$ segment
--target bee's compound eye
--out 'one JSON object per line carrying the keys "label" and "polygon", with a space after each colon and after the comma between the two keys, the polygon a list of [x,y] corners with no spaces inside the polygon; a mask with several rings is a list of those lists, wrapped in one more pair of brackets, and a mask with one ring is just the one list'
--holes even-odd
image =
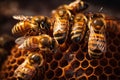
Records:
{"label": "bee's compound eye", "polygon": [[30,61],[35,64],[35,63],[40,64],[41,58],[39,55],[33,55],[30,57]]}
{"label": "bee's compound eye", "polygon": [[53,38],[52,43],[50,47],[51,51],[55,46],[55,40]]}
{"label": "bee's compound eye", "polygon": [[42,20],[40,24],[41,26],[40,25],[41,29],[49,30],[50,26],[48,22],[43,20]]}
{"label": "bee's compound eye", "polygon": [[93,22],[93,26],[94,25],[96,29],[100,30],[103,25],[104,27],[104,22],[101,20],[94,20]]}
{"label": "bee's compound eye", "polygon": [[44,47],[48,47],[50,42],[50,39],[46,37],[45,37],[41,39],[41,43]]}
{"label": "bee's compound eye", "polygon": [[77,43],[81,40],[81,36],[77,37],[79,36],[75,37],[74,36],[72,40],[76,43]]}
{"label": "bee's compound eye", "polygon": [[46,23],[43,21],[41,21],[40,26],[41,24],[40,28],[43,29],[45,28],[44,24]]}
{"label": "bee's compound eye", "polygon": [[78,7],[77,11],[82,11],[88,8],[88,4],[86,3],[81,2],[79,7]]}

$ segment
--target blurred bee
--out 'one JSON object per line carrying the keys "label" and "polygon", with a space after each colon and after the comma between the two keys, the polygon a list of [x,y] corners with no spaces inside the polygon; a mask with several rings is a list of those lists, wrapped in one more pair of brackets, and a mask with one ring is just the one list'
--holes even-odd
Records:
{"label": "blurred bee", "polygon": [[[38,36],[32,36],[25,38],[26,37],[21,37],[16,40],[16,42],[19,46],[20,44],[19,48],[26,49],[39,49],[43,51],[50,50],[50,51],[54,51],[56,49],[57,45],[57,40],[56,42],[53,38],[46,34],[42,34]],[[20,40],[19,41],[19,39],[20,39]]]}
{"label": "blurred bee", "polygon": [[14,76],[17,77],[18,80],[32,80],[32,79],[35,75],[37,71],[38,68],[43,66],[44,60],[43,61],[43,56],[41,54],[35,53],[30,53],[23,63],[17,67],[17,68],[14,73]]}
{"label": "blurred bee", "polygon": [[25,35],[30,35],[35,34],[36,36],[38,32],[38,34],[41,33],[39,34],[44,33],[48,33],[50,29],[50,24],[51,26],[50,21],[48,18],[49,17],[39,16],[30,16],[16,15],[18,16],[13,16],[14,19],[19,20],[21,21],[19,22],[15,25],[14,26],[12,29],[12,33],[14,34]]}
{"label": "blurred bee", "polygon": [[70,10],[74,13],[78,13],[83,11],[88,8],[88,4],[81,0],[75,0],[75,1],[69,4],[66,8]]}
{"label": "blurred bee", "polygon": [[95,13],[97,14],[93,14],[89,19],[88,25],[90,32],[88,44],[88,51],[89,55],[93,58],[99,58],[102,54],[102,53],[106,52],[106,36],[105,32],[106,28],[105,16],[104,15],[100,13]]}
{"label": "blurred bee", "polygon": [[120,31],[120,19],[116,18],[110,17],[107,16],[105,19],[106,24],[106,28],[107,32],[112,32],[119,33]]}
{"label": "blurred bee", "polygon": [[85,15],[81,13],[77,14],[76,14],[74,18],[74,22],[72,27],[71,30],[71,34],[70,32],[71,36],[71,40],[76,43],[80,42],[83,38],[85,34],[86,30],[87,19]]}
{"label": "blurred bee", "polygon": [[6,49],[8,51],[10,51],[14,44],[15,44],[14,40],[16,40],[11,36],[7,34],[1,34],[0,37],[0,47]]}
{"label": "blurred bee", "polygon": [[[74,14],[81,12],[88,8],[88,4],[85,2],[81,0],[75,0],[75,1],[67,5],[61,5],[59,8],[61,7],[66,9],[73,13]],[[53,11],[55,11],[54,9]]]}
{"label": "blurred bee", "polygon": [[55,12],[54,10],[53,16],[54,20],[53,33],[54,38],[58,41],[59,44],[65,43],[63,42],[66,40],[68,33],[70,25],[69,21],[71,16],[71,15],[70,11],[65,8],[62,6],[60,6]]}

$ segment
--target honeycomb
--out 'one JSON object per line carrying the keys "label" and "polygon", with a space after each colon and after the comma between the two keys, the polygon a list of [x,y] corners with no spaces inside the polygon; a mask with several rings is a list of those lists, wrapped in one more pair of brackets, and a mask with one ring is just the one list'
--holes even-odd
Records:
{"label": "honeycomb", "polygon": [[[10,57],[9,55],[8,57],[6,61],[5,61],[3,65],[0,74],[1,72],[0,80],[2,79],[3,80],[17,80],[17,79],[14,75],[14,71],[16,70],[18,66],[22,64],[24,62],[28,55],[29,51],[25,50],[22,50],[18,49],[18,45],[16,45],[12,48],[11,53]],[[40,74],[39,76],[37,73],[36,77],[32,80],[37,80],[42,79],[44,75],[43,74],[43,73],[45,71],[40,70],[44,68],[39,68],[38,72],[36,72]],[[42,71],[42,73],[40,72]],[[38,78],[37,76],[38,75]]]}
{"label": "honeycomb", "polygon": [[19,50],[17,47],[17,45],[14,47],[13,48],[11,51],[11,55],[9,56],[8,57],[6,62],[5,60],[4,66],[2,66],[1,76],[4,77],[1,79],[5,80],[3,79],[8,80],[12,80],[10,79],[15,80],[15,77],[13,77],[14,71],[25,59],[26,58],[25,54],[26,56],[27,51],[23,50]]}
{"label": "honeycomb", "polygon": [[[120,49],[120,33],[110,32],[108,32],[107,39],[107,52],[103,54],[100,58],[101,59],[91,59],[88,54],[87,51],[87,40],[83,40],[83,41],[80,45],[72,43],[69,39],[60,47],[59,47],[61,51],[54,54],[55,53],[52,53],[46,54],[45,59],[46,60],[45,63],[44,67],[42,70],[44,71],[38,70],[37,76],[34,76],[32,80],[40,80],[38,79],[45,80],[120,80],[120,53],[119,55]],[[11,54],[3,65],[1,72],[1,79],[4,80],[16,80],[15,76],[13,76],[15,70],[25,59],[28,51],[18,49],[16,45],[11,51]],[[43,74],[40,73],[42,72]]]}
{"label": "honeycomb", "polygon": [[[120,80],[120,32],[118,32],[116,33],[117,30],[112,31],[112,29],[106,30],[107,44],[107,49],[106,53],[102,54],[102,56],[98,59],[92,59],[88,54],[88,39],[89,33],[86,33],[86,35],[84,39],[78,44],[72,42],[70,38],[70,35],[68,35],[67,39],[59,48],[60,51],[55,52],[57,53],[53,53],[41,54],[44,56],[45,62],[43,66],[38,69],[36,74],[34,75],[36,76],[31,77],[31,80]],[[2,80],[16,80],[18,79],[14,76],[14,72],[19,65],[23,63],[23,62],[27,56],[27,54],[29,51],[21,49],[18,49],[18,47],[16,44],[11,50],[11,55],[10,55],[2,66],[0,78]],[[19,80],[21,80],[20,78]]]}

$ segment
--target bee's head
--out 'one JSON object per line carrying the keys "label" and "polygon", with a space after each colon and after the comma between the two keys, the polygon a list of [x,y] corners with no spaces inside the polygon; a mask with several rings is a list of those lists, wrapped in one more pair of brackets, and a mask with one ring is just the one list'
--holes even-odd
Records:
{"label": "bee's head", "polygon": [[88,8],[88,4],[85,2],[81,0],[75,0],[73,3],[69,4],[69,8],[70,6],[71,10],[75,10],[75,12],[79,12],[83,11]]}
{"label": "bee's head", "polygon": [[88,4],[82,1],[80,1],[78,7],[77,6],[77,11],[82,11],[88,8]]}
{"label": "bee's head", "polygon": [[29,62],[34,65],[42,65],[43,61],[43,58],[41,54],[38,54],[34,53],[30,55],[29,58]]}
{"label": "bee's head", "polygon": [[95,13],[97,14],[93,14],[92,18],[91,16],[92,22],[92,26],[93,26],[95,31],[98,31],[104,28],[105,26],[104,15],[100,13]]}
{"label": "bee's head", "polygon": [[97,19],[93,20],[93,25],[96,31],[97,30],[101,30],[101,28],[105,25],[103,20],[101,19]]}

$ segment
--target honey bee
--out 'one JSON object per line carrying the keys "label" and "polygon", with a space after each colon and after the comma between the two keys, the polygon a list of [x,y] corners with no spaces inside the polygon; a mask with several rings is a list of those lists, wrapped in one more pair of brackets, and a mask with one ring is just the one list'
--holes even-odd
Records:
{"label": "honey bee", "polygon": [[119,33],[120,31],[120,19],[116,18],[111,17],[113,18],[109,17],[108,17],[105,19],[106,25],[106,29],[108,32],[112,32]]}
{"label": "honey bee", "polygon": [[[38,36],[31,36],[25,39],[24,37],[20,37],[20,39],[24,39],[23,40],[19,40],[19,38],[18,39],[16,42],[19,46],[20,44],[19,48],[24,49],[40,49],[42,51],[51,50],[49,51],[54,51],[56,49],[57,45],[57,40],[56,42],[53,38],[46,34],[42,34]],[[22,43],[22,41],[23,41],[23,42]]]}
{"label": "honey bee", "polygon": [[95,13],[97,14],[93,14],[90,18],[88,24],[88,25],[90,32],[88,44],[88,51],[89,55],[93,58],[99,58],[102,54],[103,53],[107,52],[106,51],[106,36],[105,32],[106,28],[105,16],[104,15],[100,13]]}
{"label": "honey bee", "polygon": [[58,8],[58,9],[52,11],[53,15],[54,22],[53,33],[54,38],[58,41],[59,45],[60,44],[64,43],[67,37],[69,29],[70,28],[73,17],[73,16],[76,12],[85,11],[83,10],[87,9],[88,5],[82,1],[80,0],[75,0],[75,1],[71,3],[68,5],[63,5],[59,7]]}
{"label": "honey bee", "polygon": [[66,8],[70,10],[74,13],[78,13],[83,11],[88,8],[88,4],[81,0],[75,0],[75,1],[69,4]]}
{"label": "honey bee", "polygon": [[43,61],[43,56],[40,54],[33,52],[35,53],[30,53],[23,63],[17,67],[17,68],[14,73],[14,76],[17,77],[18,80],[22,80],[20,79],[25,80],[32,80],[32,79],[36,73],[38,68],[42,66],[43,66],[44,60]]}
{"label": "honey bee", "polygon": [[14,27],[12,28],[12,32],[13,34],[26,35],[35,34],[35,36],[38,32],[38,34],[41,33],[39,34],[44,33],[48,33],[50,28],[50,19],[49,21],[48,17],[42,16],[30,16],[16,15],[18,16],[13,16],[14,19],[19,20],[21,21],[14,25]]}
{"label": "honey bee", "polygon": [[66,40],[68,33],[70,25],[69,21],[71,16],[71,15],[70,11],[65,8],[62,6],[60,7],[54,12],[53,16],[54,20],[53,33],[54,38],[58,41],[59,44],[61,44]]}
{"label": "honey bee", "polygon": [[85,15],[81,13],[77,14],[75,16],[73,25],[71,29],[71,34],[70,32],[71,36],[71,39],[72,41],[78,43],[76,42],[80,42],[83,38],[85,34],[86,30],[87,19]]}

